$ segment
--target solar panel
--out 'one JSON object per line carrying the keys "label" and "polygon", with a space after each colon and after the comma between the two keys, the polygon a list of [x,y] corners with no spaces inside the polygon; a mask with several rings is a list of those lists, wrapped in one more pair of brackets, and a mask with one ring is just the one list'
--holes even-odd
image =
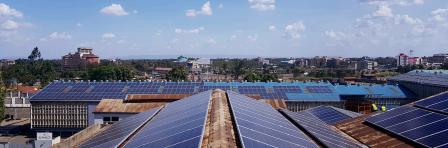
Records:
{"label": "solar panel", "polygon": [[416,102],[415,105],[426,109],[438,111],[443,113],[448,114],[448,92],[444,92],[446,93],[439,94],[428,98],[421,101]]}
{"label": "solar panel", "polygon": [[115,123],[110,127],[106,130],[98,134],[94,137],[85,142],[80,145],[81,148],[90,148],[99,147],[97,148],[106,147],[117,147],[121,143],[141,126],[143,125],[153,117],[160,109],[161,108],[156,108],[138,114],[121,120]]}
{"label": "solar panel", "polygon": [[314,115],[321,120],[328,124],[334,125],[335,124],[339,122],[343,121],[347,119],[351,119],[351,117],[332,108],[330,107],[320,106],[318,107],[317,107],[306,110],[306,112],[309,112]]}
{"label": "solar panel", "polygon": [[152,120],[142,128],[140,132],[135,135],[129,142],[124,145],[124,147],[134,148],[139,147],[199,147],[204,130],[208,108],[211,97],[211,91],[207,91],[169,104]]}
{"label": "solar panel", "polygon": [[228,95],[233,116],[235,120],[240,139],[243,147],[248,147],[246,148],[254,147],[258,148],[259,147],[319,147],[315,143],[310,140],[306,135],[285,118],[277,111],[268,105],[245,96],[229,91],[228,90]]}
{"label": "solar panel", "polygon": [[448,116],[438,113],[414,107],[406,106],[402,106],[404,107],[397,108],[390,111],[367,118],[366,121],[367,122],[397,135],[415,142],[423,146],[428,147],[444,147],[448,146],[448,137],[446,132],[448,131]]}
{"label": "solar panel", "polygon": [[352,148],[361,147],[360,143],[349,139],[345,137],[341,134],[337,132],[333,129],[327,124],[308,112],[291,112],[287,110],[282,110],[285,114],[291,118],[295,122],[313,136],[317,139],[327,147],[332,148]]}
{"label": "solar panel", "polygon": [[307,92],[314,93],[332,93],[333,91],[327,86],[306,86],[305,88],[309,91]]}

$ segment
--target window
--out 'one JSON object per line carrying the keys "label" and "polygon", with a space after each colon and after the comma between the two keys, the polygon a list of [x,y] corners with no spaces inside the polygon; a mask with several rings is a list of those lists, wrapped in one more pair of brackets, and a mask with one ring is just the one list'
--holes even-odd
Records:
{"label": "window", "polygon": [[119,117],[112,117],[112,120],[110,121],[114,122],[119,121]]}
{"label": "window", "polygon": [[111,118],[109,117],[103,117],[103,122],[110,122],[111,120]]}

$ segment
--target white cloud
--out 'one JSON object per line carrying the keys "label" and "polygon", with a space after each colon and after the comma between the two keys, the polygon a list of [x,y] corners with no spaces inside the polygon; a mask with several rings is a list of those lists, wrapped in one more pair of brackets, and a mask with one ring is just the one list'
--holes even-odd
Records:
{"label": "white cloud", "polygon": [[10,30],[18,29],[19,27],[19,23],[16,22],[12,20],[9,20],[5,21],[5,22],[1,24],[1,28],[3,29]]}
{"label": "white cloud", "polygon": [[386,4],[379,4],[377,10],[371,15],[375,16],[384,17],[389,17],[393,16],[392,11],[392,9]]}
{"label": "white cloud", "polygon": [[445,22],[447,20],[448,14],[448,9],[435,9],[437,10],[433,10],[431,13],[432,17],[431,20],[433,20],[437,22]]}
{"label": "white cloud", "polygon": [[199,27],[197,28],[190,29],[186,29],[176,28],[174,31],[175,33],[180,34],[197,34],[206,29],[204,28],[206,27]]}
{"label": "white cloud", "polygon": [[418,23],[422,23],[422,21],[421,20],[417,18],[413,18],[408,15],[396,15],[395,14],[394,19],[395,24],[405,24],[414,25]]}
{"label": "white cloud", "polygon": [[272,31],[273,32],[277,30],[276,28],[277,27],[272,25],[268,27],[269,31]]}
{"label": "white cloud", "polygon": [[107,6],[101,9],[100,12],[104,14],[110,15],[121,16],[129,15],[129,13],[125,11],[123,7],[119,4],[112,4],[109,6]]}
{"label": "white cloud", "polygon": [[54,32],[50,34],[49,37],[51,39],[71,39],[72,37],[69,33],[65,32]]}
{"label": "white cloud", "polygon": [[14,9],[7,5],[3,3],[0,3],[0,16],[12,17],[16,17],[19,18],[23,17],[23,16],[22,12],[18,11],[19,10]]}
{"label": "white cloud", "polygon": [[412,5],[419,5],[424,4],[425,0],[358,0],[363,3],[373,4],[377,4],[381,3],[391,5],[407,6]]}
{"label": "white cloud", "polygon": [[213,38],[209,38],[207,41],[207,43],[212,44],[216,44],[217,43]]}
{"label": "white cloud", "polygon": [[231,40],[235,40],[237,37],[237,35],[231,35],[229,39]]}
{"label": "white cloud", "polygon": [[284,31],[285,35],[284,36],[285,38],[289,38],[296,39],[301,37],[301,34],[306,28],[302,21],[298,21],[300,22],[296,22],[292,24],[290,24],[286,26]]}
{"label": "white cloud", "polygon": [[276,7],[275,2],[276,4],[276,0],[248,0],[250,7],[250,8],[260,11],[264,11],[275,10]]}
{"label": "white cloud", "polygon": [[114,38],[116,37],[116,35],[112,33],[104,33],[102,36],[103,39]]}
{"label": "white cloud", "polygon": [[330,31],[326,31],[325,30],[324,35],[330,38],[331,39],[336,40],[340,40],[344,39],[346,35],[342,32],[339,32],[331,30]]}
{"label": "white cloud", "polygon": [[248,35],[248,37],[247,37],[249,41],[254,42],[256,42],[258,39],[258,35],[256,34],[252,35]]}
{"label": "white cloud", "polygon": [[204,15],[211,16],[213,14],[211,6],[210,1],[206,1],[208,2],[204,3],[201,9],[201,10],[190,9],[186,11],[185,15],[189,17],[195,17],[199,15]]}

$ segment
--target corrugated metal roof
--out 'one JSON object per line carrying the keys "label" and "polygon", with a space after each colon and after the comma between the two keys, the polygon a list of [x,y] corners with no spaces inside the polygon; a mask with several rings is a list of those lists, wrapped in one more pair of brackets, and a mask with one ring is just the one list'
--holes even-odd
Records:
{"label": "corrugated metal roof", "polygon": [[285,100],[279,99],[262,99],[259,101],[261,101],[270,105],[274,108],[277,109],[286,109],[287,107],[286,102],[285,104]]}
{"label": "corrugated metal roof", "polygon": [[341,122],[335,125],[338,129],[344,132],[348,135],[352,137],[366,145],[373,148],[395,147],[398,148],[409,148],[413,147],[413,146],[393,136],[383,132],[364,124],[363,121],[364,123],[365,118],[369,117],[369,115],[363,115],[352,119]]}
{"label": "corrugated metal roof", "polygon": [[167,103],[124,103],[123,100],[115,99],[103,99],[96,107],[94,112],[97,113],[138,113],[143,112],[150,109],[159,107],[164,105]]}
{"label": "corrugated metal roof", "polygon": [[416,70],[418,71],[413,71],[403,74],[389,78],[390,81],[401,81],[412,82],[422,84],[433,85],[437,86],[448,87],[448,74],[445,73],[447,72],[431,72]]}
{"label": "corrugated metal roof", "polygon": [[132,101],[130,102],[139,101],[148,101],[169,102],[181,99],[193,95],[191,94],[132,94],[127,96],[126,101]]}

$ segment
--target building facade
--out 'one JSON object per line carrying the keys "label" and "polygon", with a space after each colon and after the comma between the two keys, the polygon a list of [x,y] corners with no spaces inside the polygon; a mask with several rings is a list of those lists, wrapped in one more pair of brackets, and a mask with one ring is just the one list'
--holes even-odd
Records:
{"label": "building facade", "polygon": [[98,64],[100,63],[100,59],[97,55],[93,54],[93,49],[91,48],[78,48],[76,52],[74,54],[70,53],[62,57],[62,63],[64,68],[67,69],[84,69],[89,65],[93,65]]}
{"label": "building facade", "polygon": [[30,105],[31,107],[30,101],[30,97],[37,93],[39,91],[37,87],[31,86],[26,86],[18,85],[16,88],[7,90],[4,102],[5,108],[5,113],[7,118],[14,119],[30,118]]}

